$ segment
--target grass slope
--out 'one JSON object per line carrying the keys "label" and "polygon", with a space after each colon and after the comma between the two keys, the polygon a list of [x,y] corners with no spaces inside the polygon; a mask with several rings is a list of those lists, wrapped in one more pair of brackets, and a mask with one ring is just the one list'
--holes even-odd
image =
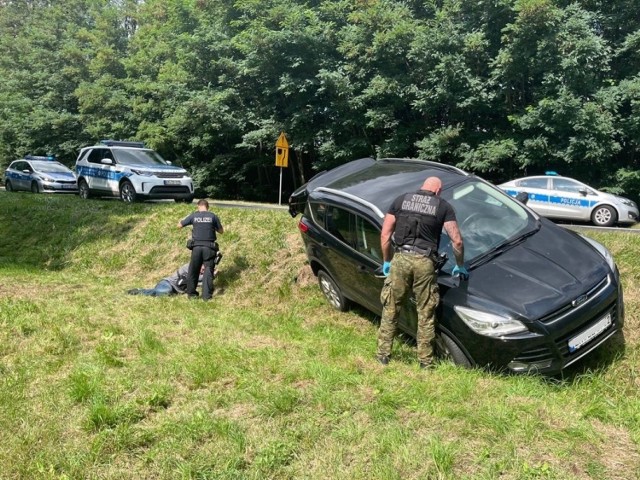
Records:
{"label": "grass slope", "polygon": [[625,285],[627,316],[625,349],[608,346],[563,379],[503,376],[441,364],[428,373],[418,370],[413,347],[397,342],[392,365],[383,369],[374,360],[376,326],[373,316],[359,309],[343,314],[331,310],[304,268],[305,259],[295,221],[282,211],[218,209],[226,232],[219,241],[224,255],[217,284],[219,294],[209,303],[178,298],[127,297],[128,288],[150,286],[189,258],[184,245],[188,232],[176,230],[175,223],[190,212],[194,206],[168,203],[124,205],[117,201],[82,201],[75,197],[0,193],[0,477],[8,479],[178,479],[628,479],[640,477],[640,401],[638,397],[639,237],[628,234],[597,235],[616,255]]}

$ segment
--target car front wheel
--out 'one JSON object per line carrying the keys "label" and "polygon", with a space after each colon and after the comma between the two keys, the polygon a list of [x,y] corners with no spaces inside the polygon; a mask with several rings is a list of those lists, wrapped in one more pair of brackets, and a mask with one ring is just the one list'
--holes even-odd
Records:
{"label": "car front wheel", "polygon": [[596,207],[592,213],[591,218],[594,225],[602,227],[609,227],[613,225],[617,219],[616,211],[611,207],[607,205],[603,205]]}
{"label": "car front wheel", "polygon": [[12,185],[10,181],[8,179],[5,183],[5,188],[7,192],[13,192],[14,190]]}
{"label": "car front wheel", "polygon": [[81,198],[86,200],[86,199],[90,198],[90,191],[87,182],[83,179],[79,181],[78,186],[78,193],[80,197]]}
{"label": "car front wheel", "polygon": [[37,182],[33,181],[31,185],[31,192],[36,194],[39,193],[39,188]]}
{"label": "car front wheel", "polygon": [[343,312],[348,309],[348,302],[331,276],[323,270],[318,271],[318,282],[323,294],[331,305],[336,309]]}
{"label": "car front wheel", "polygon": [[467,368],[470,368],[472,364],[460,347],[445,333],[440,333],[436,335],[436,353],[442,359],[451,361],[457,365]]}
{"label": "car front wheel", "polygon": [[132,203],[136,201],[136,194],[135,190],[133,186],[128,180],[122,183],[120,190],[120,196],[123,202],[128,203]]}

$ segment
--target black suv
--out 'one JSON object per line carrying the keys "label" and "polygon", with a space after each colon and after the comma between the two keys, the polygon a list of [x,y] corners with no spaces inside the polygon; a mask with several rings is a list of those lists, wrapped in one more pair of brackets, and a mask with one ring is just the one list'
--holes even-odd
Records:
{"label": "black suv", "polygon": [[[383,218],[392,201],[402,193],[418,190],[428,176],[438,176],[443,182],[442,196],[454,207],[465,246],[465,264],[471,275],[467,282],[451,276],[453,257],[449,237],[443,232],[439,250],[448,254],[449,260],[439,272],[440,300],[436,333],[436,347],[438,354],[464,366],[480,366],[517,372],[556,373],[588,354],[622,329],[624,318],[623,293],[616,264],[607,249],[597,242],[554,224],[484,180],[454,167],[420,160],[363,158],[319,174],[294,192],[288,202],[292,217],[303,211],[299,226],[311,267],[326,298],[337,309],[346,310],[350,300],[378,314],[382,311],[379,295],[382,288],[380,234]],[[400,320],[400,328],[409,335],[415,335],[417,319],[414,303],[408,299]]]}

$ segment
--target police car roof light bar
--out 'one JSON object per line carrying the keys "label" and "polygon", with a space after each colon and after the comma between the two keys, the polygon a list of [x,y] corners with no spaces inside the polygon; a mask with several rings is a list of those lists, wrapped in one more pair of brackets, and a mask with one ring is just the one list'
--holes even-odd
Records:
{"label": "police car roof light bar", "polygon": [[546,170],[545,175],[552,176],[559,176],[559,174],[557,172],[553,171],[547,171]]}
{"label": "police car roof light bar", "polygon": [[100,141],[100,143],[106,146],[120,146],[127,147],[144,148],[145,146],[144,142],[136,141],[118,141],[109,139],[105,139]]}
{"label": "police car roof light bar", "polygon": [[30,155],[30,154],[23,157],[27,160],[31,160],[50,161],[56,161],[55,156],[51,155],[46,156],[42,156]]}

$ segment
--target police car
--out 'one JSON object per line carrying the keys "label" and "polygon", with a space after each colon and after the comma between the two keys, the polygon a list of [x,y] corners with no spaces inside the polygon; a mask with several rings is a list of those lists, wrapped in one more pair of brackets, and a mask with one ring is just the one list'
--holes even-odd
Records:
{"label": "police car", "polygon": [[177,201],[191,202],[195,196],[193,182],[186,170],[165,160],[155,151],[145,147],[143,142],[103,140],[98,145],[82,148],[76,162],[76,169],[78,176],[78,191],[81,198],[86,199],[92,196],[116,196],[128,203],[145,199],[173,199]]}
{"label": "police car", "polygon": [[549,171],[544,175],[520,178],[498,185],[511,196],[515,196],[519,193],[525,192],[529,195],[527,205],[539,214],[545,217],[559,220],[590,221],[597,226],[608,227],[617,224],[633,224],[638,221],[639,213],[636,203],[626,198],[596,190],[574,179],[558,175],[556,172]]}
{"label": "police car", "polygon": [[77,182],[75,173],[51,156],[36,156],[28,155],[21,159],[13,161],[8,167],[4,174],[4,183],[6,191],[10,192],[19,190],[30,191],[34,193],[73,193],[77,192]]}

